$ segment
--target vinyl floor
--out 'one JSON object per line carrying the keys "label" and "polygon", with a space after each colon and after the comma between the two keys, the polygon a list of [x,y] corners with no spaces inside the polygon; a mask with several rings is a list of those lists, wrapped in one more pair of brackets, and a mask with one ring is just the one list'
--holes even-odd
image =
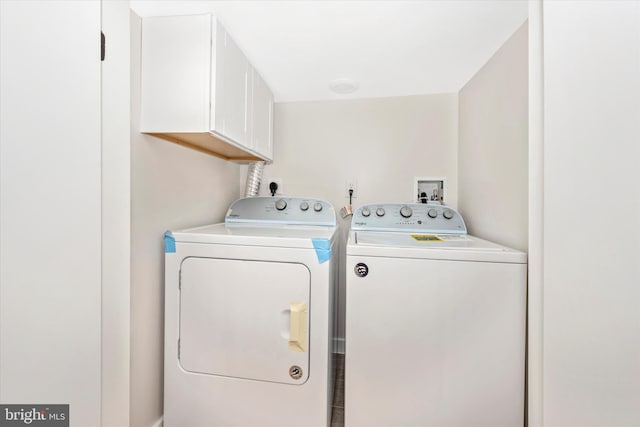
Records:
{"label": "vinyl floor", "polygon": [[336,366],[336,376],[333,401],[332,406],[332,412],[331,427],[344,427],[344,392],[345,380],[344,382],[345,365],[344,354],[334,354],[334,363]]}

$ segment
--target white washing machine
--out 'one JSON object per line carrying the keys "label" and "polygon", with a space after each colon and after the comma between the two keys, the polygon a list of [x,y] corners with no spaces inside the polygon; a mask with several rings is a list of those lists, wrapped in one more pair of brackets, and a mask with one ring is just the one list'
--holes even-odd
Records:
{"label": "white washing machine", "polygon": [[329,203],[318,199],[254,197],[238,200],[230,206],[224,223],[166,233],[164,415],[164,427],[229,426],[326,426],[330,423],[333,382],[332,354],[334,290],[337,268],[335,252],[337,247],[335,211]]}
{"label": "white washing machine", "polygon": [[392,426],[459,427],[511,427],[524,425],[525,358],[526,254],[468,235],[463,219],[456,210],[440,205],[412,204],[376,204],[360,207],[354,214],[347,248],[345,386],[345,425],[352,427]]}

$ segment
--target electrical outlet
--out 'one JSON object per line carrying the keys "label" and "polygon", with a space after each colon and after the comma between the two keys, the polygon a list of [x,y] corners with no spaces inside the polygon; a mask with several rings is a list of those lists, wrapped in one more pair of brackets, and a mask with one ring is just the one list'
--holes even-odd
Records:
{"label": "electrical outlet", "polygon": [[355,179],[350,179],[345,181],[345,196],[348,200],[350,196],[349,194],[349,190],[353,190],[352,199],[358,198],[357,197],[357,193],[358,195],[357,188],[357,180]]}
{"label": "electrical outlet", "polygon": [[284,194],[283,187],[283,179],[281,178],[270,178],[264,181],[265,189],[267,195],[271,195],[270,185],[272,182],[277,184],[278,187],[277,187],[275,195],[282,195]]}

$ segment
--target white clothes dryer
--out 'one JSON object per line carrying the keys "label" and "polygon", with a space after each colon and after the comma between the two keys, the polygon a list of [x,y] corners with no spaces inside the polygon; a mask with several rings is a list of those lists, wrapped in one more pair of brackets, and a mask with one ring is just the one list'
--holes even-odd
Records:
{"label": "white clothes dryer", "polygon": [[394,426],[429,427],[511,427],[524,425],[526,278],[526,254],[468,235],[463,218],[457,211],[446,206],[425,204],[375,204],[358,208],[354,214],[347,249],[345,367],[345,425],[352,427]]}
{"label": "white clothes dryer", "polygon": [[164,413],[165,427],[228,426],[326,426],[330,423],[333,386],[332,347],[334,331],[334,289],[337,270],[336,258],[336,215],[333,207],[325,201],[307,198],[285,198],[256,197],[237,200],[228,210],[224,223],[166,233]]}

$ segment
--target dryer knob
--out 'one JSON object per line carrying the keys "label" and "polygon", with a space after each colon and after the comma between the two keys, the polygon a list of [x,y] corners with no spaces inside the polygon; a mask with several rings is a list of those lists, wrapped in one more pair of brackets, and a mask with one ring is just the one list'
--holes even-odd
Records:
{"label": "dryer knob", "polygon": [[437,210],[432,208],[428,212],[428,216],[431,218],[436,218],[437,216]]}
{"label": "dryer knob", "polygon": [[318,212],[322,211],[323,207],[323,206],[320,202],[316,202],[313,207],[316,212]]}
{"label": "dryer knob", "polygon": [[370,208],[364,207],[361,211],[363,217],[369,217],[371,214]]}
{"label": "dryer knob", "polygon": [[276,201],[275,205],[276,209],[280,211],[284,210],[287,206],[287,204],[285,200],[284,199],[280,199]]}
{"label": "dryer knob", "polygon": [[302,202],[300,205],[300,209],[303,211],[307,211],[309,209],[309,205],[308,202]]}
{"label": "dryer knob", "polygon": [[378,208],[376,211],[376,215],[379,217],[383,217],[385,214],[385,210],[382,208]]}
{"label": "dryer knob", "polygon": [[407,206],[403,206],[400,210],[400,212],[401,216],[405,218],[409,218],[411,217],[413,212],[411,208]]}
{"label": "dryer knob", "polygon": [[452,219],[454,215],[453,211],[452,211],[448,209],[443,212],[443,214],[444,218],[448,220]]}

